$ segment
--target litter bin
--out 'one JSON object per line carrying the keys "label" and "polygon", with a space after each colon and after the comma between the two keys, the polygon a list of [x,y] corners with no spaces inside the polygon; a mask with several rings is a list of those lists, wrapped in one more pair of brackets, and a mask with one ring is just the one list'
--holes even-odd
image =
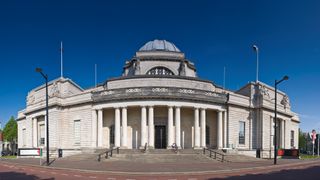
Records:
{"label": "litter bin", "polygon": [[256,151],[256,158],[261,158],[261,151],[262,150],[258,149]]}
{"label": "litter bin", "polygon": [[63,155],[62,149],[58,149],[58,156],[60,159]]}

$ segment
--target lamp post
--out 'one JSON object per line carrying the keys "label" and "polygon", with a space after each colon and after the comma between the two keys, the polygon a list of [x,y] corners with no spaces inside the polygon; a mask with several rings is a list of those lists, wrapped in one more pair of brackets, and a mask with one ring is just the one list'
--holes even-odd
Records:
{"label": "lamp post", "polygon": [[276,129],[277,125],[277,85],[281,83],[282,81],[290,79],[289,78],[288,76],[284,76],[281,80],[275,80],[275,112],[273,113],[275,113],[274,117],[275,115],[274,124],[275,122],[274,129],[274,165],[278,164],[277,163],[277,133]]}
{"label": "lamp post", "polygon": [[257,60],[256,67],[256,82],[258,82],[259,67],[259,50],[257,45],[253,45],[253,49],[256,53],[256,62]]}
{"label": "lamp post", "polygon": [[49,166],[49,121],[48,104],[48,75],[47,75],[43,73],[41,68],[36,68],[36,72],[38,72],[42,75],[45,80],[46,84],[46,156],[47,166]]}

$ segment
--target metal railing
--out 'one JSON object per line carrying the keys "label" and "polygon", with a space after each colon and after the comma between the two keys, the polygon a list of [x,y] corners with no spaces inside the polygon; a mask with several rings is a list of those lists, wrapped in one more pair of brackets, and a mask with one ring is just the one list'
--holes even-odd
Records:
{"label": "metal railing", "polygon": [[113,156],[113,151],[116,150],[116,153],[119,154],[119,147],[115,147],[117,148],[113,148],[109,149],[106,151],[102,153],[98,154],[97,160],[100,162],[101,161],[101,157],[105,154],[105,159],[109,159],[108,158]]}
{"label": "metal railing", "polygon": [[145,143],[144,149],[141,151],[144,153],[146,153],[147,149],[147,143]]}
{"label": "metal railing", "polygon": [[226,155],[222,153],[216,152],[215,150],[206,148],[203,148],[203,154],[206,155],[206,151],[210,152],[209,153],[209,155],[208,153],[209,157],[214,159],[219,160],[222,162],[226,161],[225,157]]}

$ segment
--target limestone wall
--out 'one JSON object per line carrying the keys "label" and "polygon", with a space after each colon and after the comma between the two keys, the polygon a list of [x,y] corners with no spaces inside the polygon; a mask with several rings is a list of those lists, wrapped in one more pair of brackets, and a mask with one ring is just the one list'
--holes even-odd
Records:
{"label": "limestone wall", "polygon": [[[229,145],[235,147],[242,149],[248,149],[249,147],[249,133],[250,121],[249,117],[250,113],[249,110],[233,106],[229,106],[229,111],[228,109],[229,115],[229,130]],[[239,144],[239,123],[240,121],[245,122],[245,144],[243,145]]]}
{"label": "limestone wall", "polygon": [[145,87],[174,87],[187,88],[203,90],[210,91],[215,91],[215,88],[213,84],[208,82],[193,80],[184,79],[166,78],[132,78],[128,79],[123,79],[108,81],[107,84],[107,88],[111,90],[112,89],[124,88]]}

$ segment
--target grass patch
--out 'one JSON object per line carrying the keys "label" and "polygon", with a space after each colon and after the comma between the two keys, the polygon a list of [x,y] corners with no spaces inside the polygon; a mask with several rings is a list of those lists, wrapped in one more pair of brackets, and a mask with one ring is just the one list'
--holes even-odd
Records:
{"label": "grass patch", "polygon": [[18,157],[16,156],[4,156],[0,157],[0,158],[5,159],[16,159]]}
{"label": "grass patch", "polygon": [[312,156],[314,155],[309,155],[301,154],[300,157],[302,159],[315,159],[320,158],[320,156],[316,155]]}

